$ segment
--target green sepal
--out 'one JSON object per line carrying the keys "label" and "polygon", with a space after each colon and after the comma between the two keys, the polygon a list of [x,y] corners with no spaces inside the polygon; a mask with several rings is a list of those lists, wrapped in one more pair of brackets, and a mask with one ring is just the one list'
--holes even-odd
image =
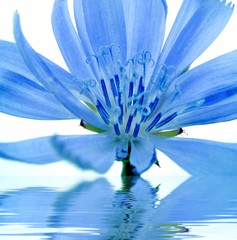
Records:
{"label": "green sepal", "polygon": [[169,131],[159,132],[154,134],[155,136],[168,137],[174,137],[182,133],[183,131],[183,129],[181,128],[178,129]]}
{"label": "green sepal", "polygon": [[156,160],[155,165],[157,165],[160,169],[161,167],[158,160],[157,162]]}
{"label": "green sepal", "polygon": [[85,103],[92,111],[97,112],[98,112],[95,106],[90,103],[86,102]]}
{"label": "green sepal", "polygon": [[179,76],[180,76],[189,71],[190,67],[189,65],[188,67],[183,70],[180,74]]}
{"label": "green sepal", "polygon": [[105,130],[101,129],[86,123],[82,120],[81,121],[80,126],[81,126],[86,129],[92,131],[92,132],[101,133],[105,132]]}

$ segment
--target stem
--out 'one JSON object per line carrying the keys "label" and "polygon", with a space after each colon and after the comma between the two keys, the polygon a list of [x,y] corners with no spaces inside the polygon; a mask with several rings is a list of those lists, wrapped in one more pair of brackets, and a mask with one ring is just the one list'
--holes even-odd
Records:
{"label": "stem", "polygon": [[126,192],[126,193],[130,192],[131,188],[135,185],[139,177],[140,176],[123,176],[121,177],[122,181],[122,186],[121,190],[122,192]]}
{"label": "stem", "polygon": [[139,174],[136,174],[134,170],[135,170],[135,167],[130,164],[129,158],[127,158],[122,161],[123,165],[121,176],[123,177],[128,176],[139,176]]}
{"label": "stem", "polygon": [[129,177],[140,176],[140,174],[136,173],[136,170],[134,166],[130,164],[130,158],[131,150],[131,146],[129,143],[128,149],[128,153],[127,157],[122,160],[123,166],[121,175],[123,179],[123,177]]}

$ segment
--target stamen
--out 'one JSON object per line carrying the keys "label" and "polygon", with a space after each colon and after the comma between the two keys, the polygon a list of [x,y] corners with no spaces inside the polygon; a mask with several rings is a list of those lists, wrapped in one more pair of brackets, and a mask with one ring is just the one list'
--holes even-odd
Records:
{"label": "stamen", "polygon": [[160,112],[153,120],[150,124],[146,129],[147,132],[148,130],[148,132],[158,123],[161,118],[162,114]]}
{"label": "stamen", "polygon": [[131,80],[129,86],[129,91],[128,98],[131,98],[133,96],[134,84]]}
{"label": "stamen", "polygon": [[121,95],[120,82],[119,77],[116,73],[114,77],[115,77],[115,82],[117,87],[118,97],[118,103],[120,107],[122,106],[121,101]]}
{"label": "stamen", "polygon": [[119,77],[116,73],[114,76],[115,78],[115,82],[118,90],[119,92],[120,86],[120,82]]}
{"label": "stamen", "polygon": [[154,101],[149,104],[149,105],[151,112],[152,113],[155,109],[159,101],[159,99],[157,96]]}
{"label": "stamen", "polygon": [[138,95],[143,92],[144,92],[143,79],[143,78],[141,75],[139,82],[137,93],[137,95]]}
{"label": "stamen", "polygon": [[[159,106],[159,94],[167,89],[175,71],[173,67],[162,66],[161,68],[157,68],[156,71],[160,75],[154,76],[156,81],[152,84],[146,84],[147,79],[148,67],[153,68],[155,63],[149,51],[142,51],[124,63],[121,59],[122,51],[120,46],[116,45],[106,45],[100,47],[98,51],[87,60],[88,63],[97,63],[98,72],[96,82],[89,81],[84,84],[85,89],[89,94],[95,84],[99,84],[99,88],[94,88],[99,92],[93,91],[93,104],[96,108],[104,122],[111,125],[115,134],[118,136],[124,136],[128,138],[132,137],[136,138],[139,134],[142,124],[146,123],[146,132],[164,125],[173,119],[177,115],[173,114],[161,121],[162,115],[161,113],[156,113],[156,110]],[[154,90],[156,84],[156,91],[153,93],[147,90]]]}
{"label": "stamen", "polygon": [[157,96],[154,101],[149,104],[149,108],[150,110],[149,114],[145,115],[147,116],[143,115],[142,120],[142,122],[145,122],[151,114],[152,114],[156,107],[159,101],[159,99]]}
{"label": "stamen", "polygon": [[141,105],[139,110],[141,115],[143,116],[141,117],[148,117],[150,114],[151,113],[150,108],[148,108],[144,106]]}
{"label": "stamen", "polygon": [[120,136],[121,133],[120,132],[118,123],[117,123],[115,124],[114,125],[114,130],[116,135],[119,136]]}
{"label": "stamen", "polygon": [[121,115],[119,117],[119,123],[122,124],[124,111],[123,109],[122,98],[122,93],[120,87],[120,79],[118,75],[119,74],[115,74],[114,76],[117,89],[118,96],[117,98],[117,102],[121,110]]}
{"label": "stamen", "polygon": [[124,110],[123,112],[123,107],[124,106],[120,105],[121,111],[121,113],[119,117],[119,123],[122,124],[123,120]]}
{"label": "stamen", "polygon": [[140,129],[140,124],[137,123],[134,129],[133,136],[135,139],[137,137]]}
{"label": "stamen", "polygon": [[96,106],[99,113],[102,119],[103,119],[106,124],[109,124],[109,115],[99,100],[97,100],[97,102]]}
{"label": "stamen", "polygon": [[177,113],[176,112],[172,114],[168,117],[163,120],[154,127],[158,128],[160,127],[163,126],[169,122],[177,116]]}
{"label": "stamen", "polygon": [[139,83],[138,87],[137,94],[139,97],[141,94],[141,98],[139,100],[139,104],[142,104],[144,99],[144,94],[141,93],[143,93],[145,89],[143,85],[143,77],[140,77]]}
{"label": "stamen", "polygon": [[107,90],[104,79],[101,79],[101,85],[103,93],[106,103],[108,107],[111,107],[111,105]]}
{"label": "stamen", "polygon": [[125,133],[128,133],[130,130],[133,119],[133,117],[134,116],[130,115],[127,122],[126,126]]}
{"label": "stamen", "polygon": [[114,98],[118,96],[118,94],[114,79],[112,77],[110,80],[110,84],[111,88]]}

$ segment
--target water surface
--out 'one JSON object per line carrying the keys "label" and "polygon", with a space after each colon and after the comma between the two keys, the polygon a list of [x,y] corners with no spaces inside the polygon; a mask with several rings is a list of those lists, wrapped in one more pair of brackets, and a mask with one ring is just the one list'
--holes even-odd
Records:
{"label": "water surface", "polygon": [[0,196],[0,240],[35,240],[43,239],[66,240],[85,240],[89,239],[102,240],[113,240],[146,239],[150,240],[161,239],[204,239],[213,240],[224,239],[228,240],[237,239],[237,177],[193,177],[188,179],[171,191],[163,195],[162,191],[169,187],[161,181],[155,184],[141,178],[130,178],[120,179],[116,186],[107,179],[102,178],[91,181],[83,181],[66,190],[61,188],[49,186],[26,186],[28,187],[2,189]]}

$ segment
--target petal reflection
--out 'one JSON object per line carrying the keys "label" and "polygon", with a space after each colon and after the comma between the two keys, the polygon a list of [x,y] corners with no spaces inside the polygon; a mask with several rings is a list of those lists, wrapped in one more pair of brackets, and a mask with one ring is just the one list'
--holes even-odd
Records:
{"label": "petal reflection", "polygon": [[[46,238],[57,240],[74,239],[76,240],[81,239],[85,240],[90,239],[96,240],[113,239],[147,239],[151,240],[172,238],[179,239],[198,237],[195,231],[196,226],[209,225],[213,225],[217,221],[231,225],[237,217],[237,194],[235,184],[237,177],[191,177],[162,199],[160,193],[169,186],[157,183],[157,187],[152,187],[148,181],[138,177],[124,177],[118,190],[105,179],[101,178],[91,182],[85,182],[81,183],[69,191],[61,191],[57,188],[35,187],[6,192],[0,196],[0,236],[13,237],[20,237],[39,236]],[[228,236],[228,231],[224,233]],[[197,234],[201,236],[202,232]]]}

